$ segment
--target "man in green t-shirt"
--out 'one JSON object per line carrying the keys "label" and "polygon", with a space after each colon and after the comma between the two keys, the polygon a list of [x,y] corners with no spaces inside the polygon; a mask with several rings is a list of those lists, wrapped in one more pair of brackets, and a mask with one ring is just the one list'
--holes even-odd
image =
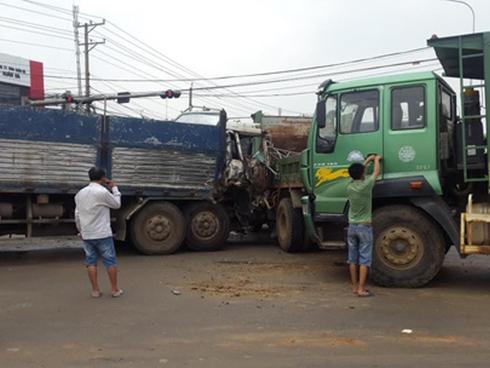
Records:
{"label": "man in green t-shirt", "polygon": [[[380,164],[381,156],[377,155],[371,155],[365,160],[364,164],[358,163],[353,163],[348,170],[352,180],[347,187],[347,193],[350,205],[348,214],[349,224],[347,240],[348,246],[348,260],[353,292],[360,297],[365,297],[373,295],[365,288],[368,271],[372,261],[373,234],[371,222],[372,220],[372,194],[376,179],[379,175],[380,171]],[[370,162],[374,162],[374,167],[372,175],[365,177],[365,168]]]}

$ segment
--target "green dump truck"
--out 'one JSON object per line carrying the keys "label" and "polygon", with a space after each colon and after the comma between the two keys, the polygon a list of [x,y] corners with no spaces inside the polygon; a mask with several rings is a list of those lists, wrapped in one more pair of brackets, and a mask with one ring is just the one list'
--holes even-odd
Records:
{"label": "green dump truck", "polygon": [[490,96],[485,93],[485,84],[490,80],[490,32],[443,38],[432,37],[427,44],[433,47],[448,77],[459,78],[460,89],[457,94],[444,79],[429,71],[337,83],[328,79],[319,87],[316,111],[308,136],[307,147],[301,153],[277,160],[273,166],[276,171],[268,206],[273,209],[279,245],[286,251],[300,251],[310,247],[310,241],[326,248],[343,243],[348,204],[346,189],[349,178],[347,169],[351,163],[375,153],[383,156],[382,171],[373,194],[374,249],[372,277],[377,283],[386,286],[419,287],[431,281],[440,269],[446,252],[454,245],[461,255],[490,252],[490,209],[488,165],[489,142],[485,133],[489,131],[487,111],[482,106],[490,106]]}

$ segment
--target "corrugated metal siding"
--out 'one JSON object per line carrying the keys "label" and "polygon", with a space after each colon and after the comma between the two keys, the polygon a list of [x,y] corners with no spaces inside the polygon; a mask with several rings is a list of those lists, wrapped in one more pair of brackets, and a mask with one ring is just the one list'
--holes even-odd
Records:
{"label": "corrugated metal siding", "polygon": [[15,184],[20,186],[31,185],[53,186],[68,185],[80,186],[88,181],[87,171],[96,163],[97,150],[95,146],[54,142],[50,143],[46,142],[0,139],[0,184]]}
{"label": "corrugated metal siding", "polygon": [[209,155],[198,153],[165,149],[145,149],[121,147],[117,147],[113,149],[112,162],[112,175],[117,184],[123,186],[165,188],[194,189],[198,190],[201,189],[207,190],[212,189],[216,167],[216,155]]}

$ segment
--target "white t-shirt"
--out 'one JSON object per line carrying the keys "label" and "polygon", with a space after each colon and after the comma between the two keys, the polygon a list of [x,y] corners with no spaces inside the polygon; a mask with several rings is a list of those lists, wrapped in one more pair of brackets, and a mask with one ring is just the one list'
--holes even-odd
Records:
{"label": "white t-shirt", "polygon": [[97,183],[92,182],[77,193],[75,197],[75,202],[76,206],[75,213],[76,226],[84,240],[99,239],[111,237],[112,233],[110,217],[110,209],[119,209],[121,205],[121,194],[115,185],[112,189],[112,193],[103,186]]}

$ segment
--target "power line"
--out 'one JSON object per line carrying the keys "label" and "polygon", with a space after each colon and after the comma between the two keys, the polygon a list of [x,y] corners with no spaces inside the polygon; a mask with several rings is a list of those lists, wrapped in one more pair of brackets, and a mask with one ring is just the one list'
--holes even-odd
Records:
{"label": "power line", "polygon": [[[162,66],[162,64],[154,62],[148,58],[140,54],[134,52],[134,50],[128,48],[118,42],[113,40],[102,33],[98,32],[98,37],[104,37],[106,40],[111,41],[118,47],[125,51],[121,51],[109,46],[108,48],[142,64],[163,72],[175,77],[181,77],[182,75],[168,69]],[[249,111],[250,107],[239,103],[235,102],[233,108],[237,108],[243,111]],[[106,54],[106,56],[110,56]],[[120,60],[117,61],[121,62]]]}
{"label": "power line", "polygon": [[[206,78],[179,63],[157,50],[151,46],[140,40],[134,36],[112,22],[108,21],[108,24],[112,25],[121,32],[125,34],[135,40],[149,49],[150,49],[151,53],[141,47],[140,45],[130,41],[132,44],[146,52],[155,55],[155,53],[166,60],[171,64],[180,69],[192,75],[196,76],[205,80]],[[256,101],[249,99],[255,104],[261,106],[266,106],[271,107],[272,106]],[[120,35],[113,32],[109,30],[111,32],[121,37]],[[230,92],[234,92],[231,89]],[[273,106],[272,107],[277,108]]]}
{"label": "power line", "polygon": [[[327,77],[329,76],[347,74],[356,73],[366,71],[383,69],[388,68],[393,68],[401,66],[411,65],[429,62],[430,61],[436,61],[436,58],[427,59],[379,65],[372,66],[354,69],[349,69],[338,71],[334,71],[327,73],[317,74],[298,77],[287,78],[267,80],[250,81],[250,82],[222,85],[202,87],[194,87],[194,90],[205,90],[224,89],[232,87],[242,87],[269,84],[282,83],[286,82],[310,79]],[[77,78],[70,76],[48,75],[45,78],[73,80]],[[100,78],[93,78],[94,81],[112,82],[112,79]],[[439,64],[434,64],[423,65],[424,67]],[[190,89],[183,89],[183,91],[187,91]]]}
{"label": "power line", "polygon": [[38,47],[55,49],[58,50],[68,51],[72,52],[73,51],[72,49],[55,46],[44,44],[34,43],[21,41],[5,39],[0,38],[0,41],[5,42],[20,44]]}
{"label": "power line", "polygon": [[[257,97],[255,98],[264,97],[279,97],[288,96],[307,95],[309,94],[313,96],[316,90],[310,90],[308,91],[300,91],[285,93],[256,94],[253,94],[253,91],[249,91],[245,94],[240,94],[241,97]],[[238,97],[233,94],[199,94],[195,96],[220,97]],[[369,74],[354,78],[357,79],[362,79],[374,77],[378,75],[385,75],[384,71],[383,73]],[[420,67],[415,67],[408,69],[404,69],[398,70],[395,72],[399,72],[408,70],[412,71],[421,67]],[[429,64],[422,66],[424,68],[431,66],[439,66],[439,63],[432,63],[434,64]],[[342,81],[351,80],[352,78],[348,79],[341,79],[337,81]],[[297,85],[292,87],[286,87],[289,89],[293,88],[297,88]],[[312,85],[318,86],[318,82]]]}
{"label": "power line", "polygon": [[301,72],[347,65],[376,60],[395,56],[399,56],[429,49],[429,47],[424,47],[422,48],[418,48],[405,51],[379,55],[367,58],[350,60],[350,61],[328,64],[291,69],[274,71],[255,73],[230,75],[209,77],[197,78],[173,79],[156,79],[152,80],[132,79],[111,79],[111,81],[118,82],[185,82],[207,81],[216,80],[220,80],[246,78],[260,76],[265,76]]}
{"label": "power line", "polygon": [[[135,45],[146,52],[155,55],[155,50],[160,55],[166,60],[174,66],[189,73],[197,74],[191,70],[178,63],[165,55],[164,55],[150,46],[135,37],[122,29],[118,26],[111,22],[112,26],[134,39],[138,42],[142,43],[148,48],[153,51],[151,53],[147,51],[143,48],[137,44],[129,40],[133,45]],[[24,2],[36,5],[63,13],[64,14],[70,14],[70,10],[44,4],[34,1],[24,0]],[[28,9],[3,3],[5,6],[9,6],[18,9],[31,12],[42,14],[47,14],[42,12],[34,11]],[[259,104],[266,105],[257,101],[251,101]],[[67,20],[69,19],[62,17],[58,17],[62,19]],[[120,37],[120,35],[115,33],[111,31],[113,33]],[[140,59],[139,62],[145,62]],[[205,79],[205,78],[199,75],[198,76]],[[243,104],[239,106],[244,106]],[[168,69],[166,72],[168,73]],[[155,65],[152,66],[155,67]]]}
{"label": "power line", "polygon": [[262,97],[278,97],[289,96],[308,95],[306,94],[314,95],[314,91],[310,90],[311,91],[304,91],[287,93],[269,94],[196,94],[193,96],[200,97],[214,97],[216,98],[221,97],[232,98],[255,97],[257,98]]}
{"label": "power line", "polygon": [[11,8],[13,8],[27,12],[36,14],[37,15],[41,15],[45,16],[62,20],[71,22],[72,20],[69,18],[62,17],[51,14],[46,13],[35,10],[33,10],[22,7],[17,6],[2,2],[0,2],[0,5]]}
{"label": "power line", "polygon": [[56,27],[48,26],[42,24],[26,21],[21,20],[7,17],[0,17],[0,21],[6,22],[7,23],[11,23],[19,25],[22,25],[30,27],[53,32],[58,33],[71,34],[70,32],[65,29]]}
{"label": "power line", "polygon": [[17,30],[20,31],[49,37],[61,39],[71,40],[71,38],[66,37],[59,35],[55,35],[57,34],[43,32],[36,30],[27,29],[9,25],[0,25],[0,27],[4,28]]}
{"label": "power line", "polygon": [[297,77],[286,78],[280,79],[260,81],[256,81],[240,83],[226,85],[212,86],[204,88],[194,88],[194,90],[208,90],[224,88],[237,87],[250,86],[266,84],[279,83],[291,81],[310,79],[341,74],[372,70],[395,67],[400,66],[412,64],[438,60],[437,58],[432,58],[430,59],[425,59],[413,61],[404,62],[381,65],[348,70],[326,73]]}

